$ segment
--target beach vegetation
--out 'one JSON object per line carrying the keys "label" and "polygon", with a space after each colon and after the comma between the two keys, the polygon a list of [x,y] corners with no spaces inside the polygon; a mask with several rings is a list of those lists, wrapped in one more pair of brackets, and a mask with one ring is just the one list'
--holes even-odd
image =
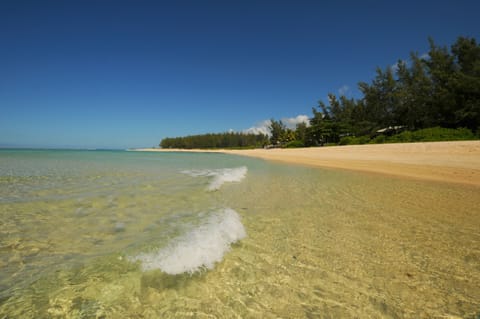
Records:
{"label": "beach vegetation", "polygon": [[263,134],[248,134],[233,132],[225,132],[225,133],[193,135],[181,137],[167,138],[163,138],[159,146],[163,148],[194,149],[198,148],[203,149],[228,148],[235,148],[239,149],[246,148],[254,148],[263,147],[268,144],[268,136]]}
{"label": "beach vegetation", "polygon": [[477,139],[475,135],[470,129],[466,128],[459,128],[455,129],[438,127],[434,127],[415,131],[407,131],[388,137],[387,141],[391,143],[394,142],[417,142],[440,141],[445,141],[468,140],[472,140]]}
{"label": "beach vegetation", "polygon": [[414,131],[404,131],[400,133],[389,136],[384,134],[380,134],[374,137],[366,136],[355,137],[351,136],[345,137],[340,140],[339,145],[375,144],[390,143],[401,143],[424,142],[447,141],[474,140],[479,138],[472,131],[467,128],[458,128],[456,129],[437,127],[429,128]]}
{"label": "beach vegetation", "polygon": [[270,135],[270,142],[272,145],[276,145],[281,143],[284,142],[284,137],[286,130],[286,126],[281,120],[277,121],[273,119],[271,119],[269,127]]}
{"label": "beach vegetation", "polygon": [[342,137],[339,142],[338,145],[357,145],[366,144],[370,142],[370,137],[366,136],[354,137],[356,136],[345,136],[347,137]]}
{"label": "beach vegetation", "polygon": [[306,146],[342,145],[378,143],[459,140],[478,139],[480,134],[480,46],[473,38],[460,37],[450,48],[436,45],[433,39],[429,39],[430,48],[427,54],[420,55],[416,52],[411,52],[409,61],[399,60],[395,65],[377,69],[373,80],[369,82],[359,82],[358,87],[362,97],[356,99],[342,95],[328,94],[327,101],[319,101],[318,106],[313,108],[308,127],[302,127],[300,132],[296,132],[295,137]]}
{"label": "beach vegetation", "polygon": [[294,140],[290,142],[289,141],[286,145],[285,143],[285,148],[298,148],[305,147],[304,143],[302,141],[298,140]]}
{"label": "beach vegetation", "polygon": [[408,61],[400,59],[395,65],[384,68],[377,67],[374,78],[369,82],[358,82],[358,88],[361,94],[359,98],[348,97],[343,94],[339,96],[329,93],[326,101],[319,101],[317,106],[312,108],[312,115],[307,123],[299,123],[295,129],[288,128],[281,120],[270,119],[269,135],[260,135],[236,133],[208,134],[161,140],[161,146],[169,148],[234,148],[257,147],[288,147],[337,145],[456,140],[480,139],[480,46],[474,38],[459,37],[451,47],[437,45],[433,39],[429,39],[429,52],[423,55],[413,51]]}

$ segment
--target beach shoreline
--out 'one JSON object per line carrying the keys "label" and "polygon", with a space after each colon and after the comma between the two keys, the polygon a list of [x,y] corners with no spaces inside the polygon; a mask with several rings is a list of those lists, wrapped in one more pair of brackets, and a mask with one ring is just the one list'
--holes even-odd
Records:
{"label": "beach shoreline", "polygon": [[265,160],[318,167],[350,170],[441,182],[457,183],[480,186],[480,141],[451,141],[447,142],[432,142],[410,143],[380,144],[320,147],[281,149],[259,149],[237,150],[216,149],[212,150],[194,149],[190,150],[180,149],[159,149],[153,148],[135,149],[135,151],[182,152],[206,152],[230,154],[260,158]]}

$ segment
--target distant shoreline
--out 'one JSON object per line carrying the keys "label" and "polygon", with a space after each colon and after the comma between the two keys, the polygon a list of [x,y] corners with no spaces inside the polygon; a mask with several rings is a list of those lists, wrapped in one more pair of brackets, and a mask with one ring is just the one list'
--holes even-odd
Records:
{"label": "distant shoreline", "polygon": [[403,177],[434,181],[456,183],[480,186],[480,141],[454,141],[452,142],[433,142],[363,145],[320,147],[284,149],[259,149],[237,150],[214,149],[210,150],[205,149],[161,149],[151,148],[135,149],[134,151],[174,152],[183,152],[220,153],[254,157],[279,162],[329,168],[342,169],[384,174]]}

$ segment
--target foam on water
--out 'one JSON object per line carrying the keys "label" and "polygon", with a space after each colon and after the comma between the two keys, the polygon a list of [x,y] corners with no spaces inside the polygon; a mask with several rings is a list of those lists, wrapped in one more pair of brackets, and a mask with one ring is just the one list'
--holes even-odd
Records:
{"label": "foam on water", "polygon": [[189,175],[193,177],[211,177],[210,183],[207,188],[208,191],[212,191],[219,190],[224,183],[229,182],[239,182],[244,179],[247,173],[247,167],[245,166],[235,168],[213,169],[189,170],[182,171],[182,173]]}
{"label": "foam on water", "polygon": [[227,208],[211,214],[206,221],[173,241],[165,247],[154,252],[140,254],[131,258],[132,261],[140,261],[144,271],[159,269],[168,274],[174,275],[184,273],[193,273],[202,269],[212,269],[216,263],[221,261],[225,253],[229,251],[231,244],[246,237],[246,232],[238,214],[232,209]]}

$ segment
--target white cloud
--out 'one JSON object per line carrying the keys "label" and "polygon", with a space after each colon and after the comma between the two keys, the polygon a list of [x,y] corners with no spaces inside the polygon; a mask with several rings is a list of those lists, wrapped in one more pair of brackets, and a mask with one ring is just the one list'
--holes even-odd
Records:
{"label": "white cloud", "polygon": [[401,63],[405,63],[407,67],[410,65],[410,62],[406,60],[400,60],[395,63],[396,64],[391,65],[391,67],[390,68],[393,73],[396,73],[399,69],[400,62]]}
{"label": "white cloud", "polygon": [[269,130],[268,128],[271,122],[270,120],[265,120],[258,123],[254,126],[249,128],[242,131],[243,133],[252,134],[259,134],[270,135]]}
{"label": "white cloud", "polygon": [[420,59],[427,60],[431,59],[430,58],[430,57],[429,53],[425,53],[421,55],[420,54]]}
{"label": "white cloud", "polygon": [[350,91],[350,87],[348,85],[344,85],[338,89],[338,93],[341,95],[347,95]]}
{"label": "white cloud", "polygon": [[309,125],[309,117],[306,115],[299,115],[293,118],[285,118],[281,119],[283,123],[287,126],[287,128],[295,129],[296,125],[302,123],[307,123],[305,124]]}
{"label": "white cloud", "polygon": [[[255,126],[249,128],[242,131],[244,133],[259,134],[270,135],[269,127],[272,121],[268,120],[263,120],[255,125]],[[297,124],[304,122],[305,123],[309,126],[309,117],[306,115],[297,115],[299,116],[288,118],[282,118],[281,120],[285,125],[286,127],[291,129],[295,129]]]}
{"label": "white cloud", "polygon": [[[400,60],[390,66],[390,70],[394,73],[396,73],[399,69],[399,64],[404,62],[407,68],[411,67],[411,62],[407,60],[401,59],[403,60]],[[419,58],[423,60],[429,60],[430,58],[429,53],[424,53],[420,55]]]}

